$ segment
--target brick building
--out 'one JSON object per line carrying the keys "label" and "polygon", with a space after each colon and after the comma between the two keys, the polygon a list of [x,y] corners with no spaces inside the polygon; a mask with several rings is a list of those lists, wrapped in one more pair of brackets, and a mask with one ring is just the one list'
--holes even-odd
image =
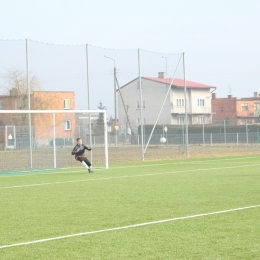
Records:
{"label": "brick building", "polygon": [[[31,110],[75,110],[75,96],[74,92],[43,91],[34,91],[31,95]],[[34,146],[39,147],[49,145],[53,138],[53,129],[52,114],[32,114],[31,118],[33,134]],[[17,141],[23,138],[28,137],[28,115],[24,114],[0,114],[0,125],[2,129],[7,127],[15,129]],[[56,138],[70,139],[74,137],[76,132],[76,125],[75,114],[71,113],[61,113],[55,115],[56,123]],[[28,103],[27,96],[23,95],[19,95],[16,89],[10,90],[10,95],[4,95],[0,96],[0,110],[28,110]]]}
{"label": "brick building", "polygon": [[227,98],[217,98],[216,93],[212,93],[212,111],[213,115],[212,118],[214,123],[225,120],[231,124],[239,125],[248,123],[249,124],[259,123],[260,109],[260,96],[258,92],[255,92],[253,97],[238,99],[229,94]]}

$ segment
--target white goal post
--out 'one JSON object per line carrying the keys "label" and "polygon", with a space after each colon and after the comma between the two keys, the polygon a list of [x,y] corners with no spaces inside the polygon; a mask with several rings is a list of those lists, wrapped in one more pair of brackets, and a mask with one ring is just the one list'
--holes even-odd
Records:
{"label": "white goal post", "polygon": [[[104,148],[102,156],[106,157],[102,161],[105,165],[106,170],[109,166],[108,159],[108,149],[107,126],[107,115],[106,110],[0,110],[0,122],[4,130],[5,124],[10,125],[11,124],[6,122],[12,122],[14,121],[12,117],[15,117],[16,121],[12,124],[16,127],[16,123],[20,126],[26,127],[31,131],[27,131],[28,137],[28,145],[30,153],[30,168],[34,168],[32,160],[33,155],[32,154],[33,147],[32,142],[32,128],[38,126],[38,128],[48,127],[49,131],[51,131],[50,135],[52,140],[51,149],[53,146],[53,168],[57,168],[57,148],[56,139],[63,139],[56,135],[64,125],[65,121],[65,131],[67,127],[71,127],[68,119],[66,122],[65,118],[71,118],[74,122],[74,126],[77,127],[76,122],[78,119],[78,122],[83,121],[81,115],[88,115],[88,117],[83,117],[90,120],[85,124],[87,125],[88,123],[89,129],[83,129],[89,133],[84,136],[89,136],[90,142],[90,146],[92,142],[91,129],[93,122],[95,117],[95,122],[99,122],[100,124],[95,126],[98,131],[101,135],[102,143],[100,147]],[[17,117],[21,118],[26,117],[25,123],[23,125],[17,123]],[[74,130],[73,141],[76,137],[80,137]],[[98,121],[101,114],[103,119]],[[50,114],[47,116],[43,114]],[[91,161],[92,159],[92,153],[91,155]],[[104,125],[102,126],[100,122]],[[12,114],[16,116],[10,115]]]}

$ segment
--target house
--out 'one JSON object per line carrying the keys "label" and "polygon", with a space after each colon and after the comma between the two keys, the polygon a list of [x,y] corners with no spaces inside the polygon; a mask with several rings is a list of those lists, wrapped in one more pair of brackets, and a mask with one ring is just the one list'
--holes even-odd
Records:
{"label": "house", "polygon": [[[143,105],[142,103],[144,124],[150,125],[154,124],[159,113],[170,83],[172,79],[170,78],[165,78],[165,73],[160,72],[158,78],[154,77],[142,77],[142,89]],[[216,89],[215,87],[190,81],[186,81],[187,97],[187,102],[188,124],[208,124],[212,122],[211,99],[211,91]],[[183,79],[175,78],[171,86],[170,92],[161,113],[158,123],[160,125],[181,125],[185,123],[184,83]],[[135,131],[140,124],[140,109],[139,86],[139,79],[138,77],[120,88],[121,93],[123,97],[131,127]],[[118,109],[119,115],[119,122],[121,131],[125,130],[127,123],[127,118],[121,98],[119,97]]]}
{"label": "house", "polygon": [[212,96],[212,102],[213,122],[216,123],[220,121],[225,121],[231,124],[240,125],[248,123],[249,124],[259,123],[260,119],[260,96],[258,92],[254,92],[254,96],[252,97],[239,99],[230,95],[226,98],[217,98],[216,92]]}
{"label": "house", "polygon": [[[48,91],[33,91],[31,94],[31,110],[75,110],[75,96],[74,92]],[[53,138],[53,128],[52,113],[48,114],[32,114],[31,119],[33,138],[33,143],[35,147],[50,145]],[[28,114],[0,114],[0,125],[6,129],[9,128],[11,134],[16,136],[16,143],[19,147],[19,142],[24,143],[26,138],[28,139],[29,134],[28,123]],[[65,141],[75,137],[76,127],[75,113],[61,113],[55,115],[56,126],[56,138],[61,138]],[[28,110],[28,103],[27,96],[18,93],[17,89],[10,89],[10,95],[0,95],[0,110]],[[7,130],[5,135],[8,135]]]}

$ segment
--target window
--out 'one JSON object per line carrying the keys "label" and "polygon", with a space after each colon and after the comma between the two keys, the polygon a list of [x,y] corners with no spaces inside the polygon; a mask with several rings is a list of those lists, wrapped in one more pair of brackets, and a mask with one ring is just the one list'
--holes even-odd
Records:
{"label": "window", "polygon": [[71,130],[71,120],[66,120],[65,123],[65,130]]}
{"label": "window", "polygon": [[254,104],[254,116],[259,116],[260,114],[260,104],[256,103],[258,104]]}
{"label": "window", "polygon": [[247,124],[247,119],[242,119],[241,122],[244,126],[245,125]]}
{"label": "window", "polygon": [[64,109],[71,109],[71,106],[70,99],[64,99]]}
{"label": "window", "polygon": [[[185,116],[177,116],[177,124],[180,125],[184,125],[186,120],[185,121]],[[188,120],[188,125],[189,123],[189,117],[187,118]]]}
{"label": "window", "polygon": [[198,116],[198,124],[205,124],[205,116],[201,115],[202,116]]}
{"label": "window", "polygon": [[[185,104],[184,99],[177,99],[176,105],[178,106],[176,107],[185,107]],[[188,102],[186,99],[187,105],[188,107]]]}
{"label": "window", "polygon": [[177,107],[184,107],[184,99],[177,99],[177,103],[176,101]]}
{"label": "window", "polygon": [[0,110],[3,110],[3,102],[0,102]]}
{"label": "window", "polygon": [[242,103],[241,105],[242,111],[244,111],[248,110],[248,103]]}
{"label": "window", "polygon": [[185,117],[184,116],[181,116],[177,117],[177,124],[179,125],[183,125],[185,121]]}
{"label": "window", "polygon": [[197,101],[197,105],[200,107],[204,107],[205,105],[205,100],[203,99],[198,99]]}
{"label": "window", "polygon": [[[139,109],[140,109],[140,101],[137,101],[136,104],[136,108]],[[143,99],[143,107],[142,107],[144,110],[145,106],[145,101]]]}

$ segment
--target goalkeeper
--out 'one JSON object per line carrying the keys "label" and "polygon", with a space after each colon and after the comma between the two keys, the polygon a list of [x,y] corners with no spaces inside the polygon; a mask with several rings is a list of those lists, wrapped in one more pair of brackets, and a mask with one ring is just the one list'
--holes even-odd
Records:
{"label": "goalkeeper", "polygon": [[84,154],[85,150],[91,151],[92,150],[91,147],[88,147],[83,144],[81,138],[77,138],[77,144],[72,151],[71,155],[75,155],[75,159],[80,162],[81,162],[84,167],[88,169],[89,173],[93,173],[91,166],[91,162],[88,160]]}

